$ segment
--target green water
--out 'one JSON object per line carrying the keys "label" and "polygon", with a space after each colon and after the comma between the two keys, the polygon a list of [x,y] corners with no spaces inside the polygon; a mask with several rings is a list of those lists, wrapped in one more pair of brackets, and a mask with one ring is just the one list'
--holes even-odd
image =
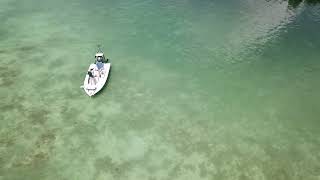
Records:
{"label": "green water", "polygon": [[[187,0],[176,1],[108,0],[35,1],[0,0],[0,180],[54,180],[58,179],[73,180],[110,180],[115,179],[128,180],[221,180],[225,179],[242,180],[320,180],[320,82],[320,6],[317,2],[246,0],[241,1]],[[112,65],[112,71],[106,88],[94,98],[88,98],[80,87],[88,67],[93,60],[97,44],[101,44]]]}

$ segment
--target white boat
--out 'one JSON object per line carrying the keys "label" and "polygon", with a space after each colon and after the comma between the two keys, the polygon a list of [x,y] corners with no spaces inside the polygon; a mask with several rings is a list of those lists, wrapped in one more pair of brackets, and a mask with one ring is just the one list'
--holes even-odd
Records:
{"label": "white boat", "polygon": [[87,73],[82,87],[88,96],[92,96],[96,94],[103,88],[107,81],[109,73],[111,67],[111,63],[108,63],[108,59],[105,59],[104,53],[99,49],[99,50],[95,55],[95,63],[91,64],[90,65]]}

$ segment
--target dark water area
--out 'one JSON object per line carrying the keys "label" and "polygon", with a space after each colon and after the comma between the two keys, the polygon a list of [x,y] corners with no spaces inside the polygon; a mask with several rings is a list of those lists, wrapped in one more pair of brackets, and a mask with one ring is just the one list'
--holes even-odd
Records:
{"label": "dark water area", "polygon": [[[201,1],[189,0],[175,1],[109,0],[33,1],[0,0],[0,180],[23,179],[53,179],[102,179],[159,180],[184,179],[200,180],[223,179],[246,180],[266,179],[315,180],[320,178],[320,111],[320,60],[320,4],[318,0],[267,1],[263,0],[225,1]],[[112,64],[112,72],[106,88],[94,98],[88,98],[81,88],[88,65],[92,63],[97,44],[101,44],[104,51]]]}
{"label": "dark water area", "polygon": [[293,8],[295,8],[299,6],[299,5],[303,3],[304,4],[310,5],[315,6],[313,5],[318,5],[320,2],[319,0],[304,0],[306,1],[300,0],[288,0],[288,5]]}

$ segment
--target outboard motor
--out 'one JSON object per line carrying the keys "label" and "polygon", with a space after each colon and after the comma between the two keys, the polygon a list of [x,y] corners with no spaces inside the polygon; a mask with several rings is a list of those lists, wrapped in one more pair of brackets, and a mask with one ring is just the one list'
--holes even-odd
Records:
{"label": "outboard motor", "polygon": [[99,56],[97,58],[97,62],[103,62],[103,57]]}

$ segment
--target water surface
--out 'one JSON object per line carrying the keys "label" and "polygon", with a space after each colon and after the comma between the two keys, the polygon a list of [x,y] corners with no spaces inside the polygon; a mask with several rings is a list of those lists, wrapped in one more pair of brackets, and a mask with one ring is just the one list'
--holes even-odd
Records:
{"label": "water surface", "polygon": [[[227,2],[206,0],[202,1],[188,0],[176,1],[108,0],[34,1],[0,0],[0,179],[46,179],[50,180],[61,179],[129,179],[133,180],[210,179],[297,179],[314,180],[320,178],[320,111],[320,85],[319,81],[320,73],[320,6],[317,2],[248,0]],[[106,88],[94,98],[89,98],[79,87],[82,83],[88,66],[93,60],[97,44],[101,44],[112,65],[112,72]]]}

